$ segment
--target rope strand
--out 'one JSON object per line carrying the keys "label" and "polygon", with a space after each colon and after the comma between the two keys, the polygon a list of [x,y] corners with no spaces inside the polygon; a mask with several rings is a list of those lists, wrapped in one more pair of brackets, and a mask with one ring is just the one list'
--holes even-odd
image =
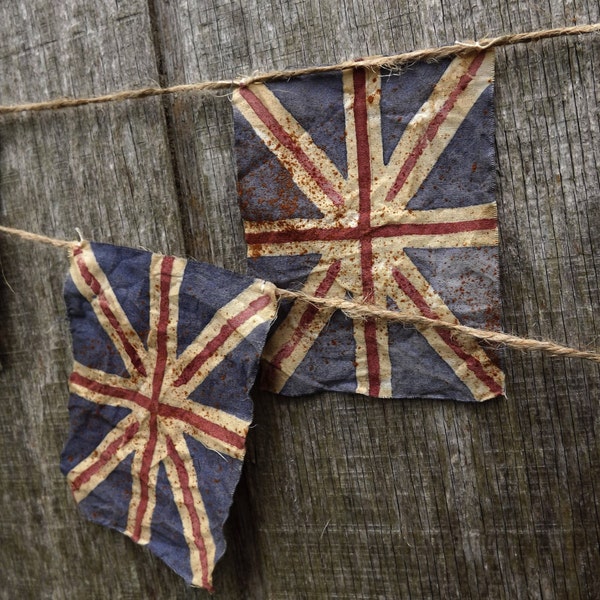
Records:
{"label": "rope strand", "polygon": [[41,235],[23,230],[8,227],[4,226],[0,226],[0,231],[7,233],[7,234],[16,236],[26,240],[32,241],[54,246],[55,247],[70,249],[77,245],[77,242],[71,242]]}
{"label": "rope strand", "polygon": [[[440,328],[445,329],[490,343],[522,351],[541,351],[553,356],[560,356],[587,360],[600,364],[600,352],[581,350],[556,343],[552,341],[524,338],[501,332],[480,329],[404,312],[392,311],[373,305],[355,302],[337,298],[326,298],[307,295],[302,292],[288,290],[276,287],[275,292],[280,299],[289,299],[340,310],[353,319],[373,318],[403,323],[410,325]],[[77,246],[79,242],[62,240],[41,235],[23,230],[8,227],[0,226],[0,231],[27,240],[62,248],[71,249]]]}
{"label": "rope strand", "polygon": [[287,70],[275,70],[238,79],[206,81],[188,84],[181,84],[163,88],[157,87],[148,87],[135,90],[126,90],[93,97],[71,98],[60,98],[47,101],[10,105],[0,105],[0,115],[4,115],[23,112],[33,112],[114,102],[180,93],[208,91],[229,90],[252,84],[336,70],[360,67],[366,68],[381,67],[393,68],[403,64],[424,60],[429,61],[457,55],[480,51],[485,49],[531,42],[545,39],[584,34],[600,31],[600,23],[586,25],[549,29],[505,35],[491,38],[483,38],[477,41],[456,42],[450,45],[413,51],[389,56],[377,56],[356,60],[350,60],[331,65],[307,67]]}
{"label": "rope strand", "polygon": [[551,341],[530,339],[495,331],[480,329],[413,314],[383,309],[374,305],[358,303],[335,298],[325,298],[307,295],[303,293],[277,288],[276,294],[281,298],[296,299],[313,304],[341,310],[349,317],[355,319],[373,318],[413,325],[446,329],[491,343],[504,346],[523,351],[538,350],[554,356],[564,356],[589,360],[600,364],[600,353],[593,351],[585,351],[567,347]]}

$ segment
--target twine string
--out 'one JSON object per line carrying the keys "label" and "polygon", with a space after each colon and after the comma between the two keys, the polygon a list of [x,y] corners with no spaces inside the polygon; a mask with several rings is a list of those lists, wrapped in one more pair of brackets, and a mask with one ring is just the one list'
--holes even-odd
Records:
{"label": "twine string", "polygon": [[0,231],[23,239],[61,248],[71,249],[77,245],[77,242],[71,242],[66,240],[62,240],[45,236],[24,230],[12,228],[4,226],[0,226]]}
{"label": "twine string", "polygon": [[[401,311],[392,311],[370,304],[351,301],[338,298],[327,298],[308,295],[300,291],[294,291],[275,287],[275,292],[280,300],[285,299],[294,300],[343,311],[351,319],[365,319],[372,318],[401,323],[414,326],[440,328],[452,331],[458,334],[472,337],[493,345],[503,346],[522,351],[540,351],[552,356],[558,356],[588,360],[600,364],[600,352],[573,348],[547,340],[538,340],[530,338],[525,338],[502,332],[481,329]],[[4,226],[0,226],[0,231],[22,239],[71,250],[79,245],[81,241],[70,241],[53,238],[27,231]]]}
{"label": "twine string", "polygon": [[477,41],[456,41],[454,44],[429,48],[388,56],[376,56],[355,60],[350,60],[331,65],[306,67],[286,70],[275,70],[251,75],[243,78],[207,81],[163,87],[150,87],[126,90],[93,97],[61,98],[46,101],[9,105],[0,105],[0,115],[25,112],[33,112],[129,100],[172,94],[194,92],[211,92],[221,90],[229,90],[249,85],[253,83],[259,83],[311,74],[361,67],[366,68],[384,67],[395,68],[403,64],[421,61],[430,61],[458,55],[481,51],[486,49],[532,42],[545,39],[584,34],[600,31],[600,23],[585,25],[548,29],[519,33],[513,33],[490,38],[483,38]]}
{"label": "twine string", "polygon": [[375,318],[388,321],[393,321],[411,325],[445,329],[493,344],[523,351],[538,350],[554,356],[564,356],[589,360],[600,364],[600,352],[580,350],[562,345],[552,341],[531,339],[496,331],[481,329],[414,314],[384,309],[374,305],[354,302],[336,298],[325,298],[307,295],[303,293],[277,288],[276,294],[281,298],[297,299],[301,301],[330,308],[342,310],[350,318],[359,319]]}

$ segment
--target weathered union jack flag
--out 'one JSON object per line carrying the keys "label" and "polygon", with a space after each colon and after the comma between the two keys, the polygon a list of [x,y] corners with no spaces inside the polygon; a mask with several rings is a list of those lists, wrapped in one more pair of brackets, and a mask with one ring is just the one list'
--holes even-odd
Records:
{"label": "weathered union jack flag", "polygon": [[[284,287],[300,289],[311,295],[348,298],[457,323],[486,328],[499,327],[496,206],[494,196],[493,55],[491,51],[406,67],[400,72],[358,68],[242,87],[234,93],[238,189],[252,273]],[[433,328],[411,328],[372,319],[352,321],[342,314],[297,301],[281,313],[263,354],[263,388],[293,396],[321,390],[350,391],[378,397],[423,397],[481,401],[503,394],[503,375],[492,355],[473,340]]]}
{"label": "weathered union jack flag", "polygon": [[152,551],[192,585],[211,589],[211,576],[215,564],[226,548],[222,530],[240,474],[252,409],[249,390],[255,380],[261,350],[276,309],[274,286],[203,264],[122,247],[84,242],[73,253],[65,294],[73,341],[74,367],[70,379],[70,436],[62,453],[61,468],[84,515],[91,520],[120,531]]}

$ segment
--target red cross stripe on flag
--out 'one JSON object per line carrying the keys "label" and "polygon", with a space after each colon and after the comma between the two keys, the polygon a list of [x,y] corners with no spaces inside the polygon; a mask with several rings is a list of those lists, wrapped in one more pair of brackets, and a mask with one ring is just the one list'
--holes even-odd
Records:
{"label": "red cross stripe on flag", "polygon": [[257,371],[259,352],[276,307],[273,286],[178,258],[100,244],[92,246],[85,242],[73,252],[69,281],[65,294],[72,324],[75,364],[70,378],[72,430],[61,464],[75,498],[88,518],[120,530],[139,544],[145,544],[191,584],[211,589],[211,576],[215,563],[225,550],[222,528],[240,472],[252,410],[248,392]]}
{"label": "red cross stripe on flag", "polygon": [[[493,196],[494,163],[492,105],[493,51],[454,58],[436,66],[418,65],[399,75],[375,70],[353,69],[274,84],[253,84],[235,91],[234,97],[239,188],[250,266],[253,273],[285,287],[299,287],[308,294],[325,297],[348,297],[449,322],[498,327],[496,246],[498,242],[496,208]],[[279,322],[264,351],[264,388],[294,396],[319,389],[350,390],[377,397],[423,396],[483,400],[503,394],[503,373],[477,341],[436,329],[416,327],[422,339],[409,338],[420,349],[411,351],[405,336],[381,320],[352,321],[350,335],[336,339],[331,326],[345,326],[331,311],[296,302]],[[468,289],[457,301],[457,284],[433,282],[441,266],[451,261],[465,265],[457,277],[482,290],[480,299]],[[434,389],[424,388],[407,373],[434,369]],[[326,344],[337,344],[335,357],[327,351]],[[403,102],[415,108],[402,113]],[[476,305],[470,315],[463,305]]]}

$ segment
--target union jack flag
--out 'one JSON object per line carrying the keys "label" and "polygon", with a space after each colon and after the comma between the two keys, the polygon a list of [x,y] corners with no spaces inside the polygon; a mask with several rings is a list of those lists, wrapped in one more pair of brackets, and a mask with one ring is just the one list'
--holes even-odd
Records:
{"label": "union jack flag", "polygon": [[[413,65],[400,72],[358,68],[242,87],[233,94],[239,198],[243,216],[251,273],[315,296],[350,298],[450,322],[488,328],[499,327],[496,205],[494,199],[493,51]],[[481,401],[503,394],[503,375],[494,357],[474,340],[436,328],[408,328],[374,319],[352,321],[340,313],[296,301],[281,313],[263,354],[263,388],[294,396],[325,389],[383,397],[423,397]]]}
{"label": "union jack flag", "polygon": [[69,382],[71,431],[61,458],[61,468],[85,517],[120,531],[152,551],[192,585],[211,589],[212,570],[226,548],[222,530],[240,474],[252,409],[249,390],[255,380],[261,350],[276,309],[274,286],[203,264],[111,245],[82,243],[73,253],[65,294],[73,341],[74,367]]}

